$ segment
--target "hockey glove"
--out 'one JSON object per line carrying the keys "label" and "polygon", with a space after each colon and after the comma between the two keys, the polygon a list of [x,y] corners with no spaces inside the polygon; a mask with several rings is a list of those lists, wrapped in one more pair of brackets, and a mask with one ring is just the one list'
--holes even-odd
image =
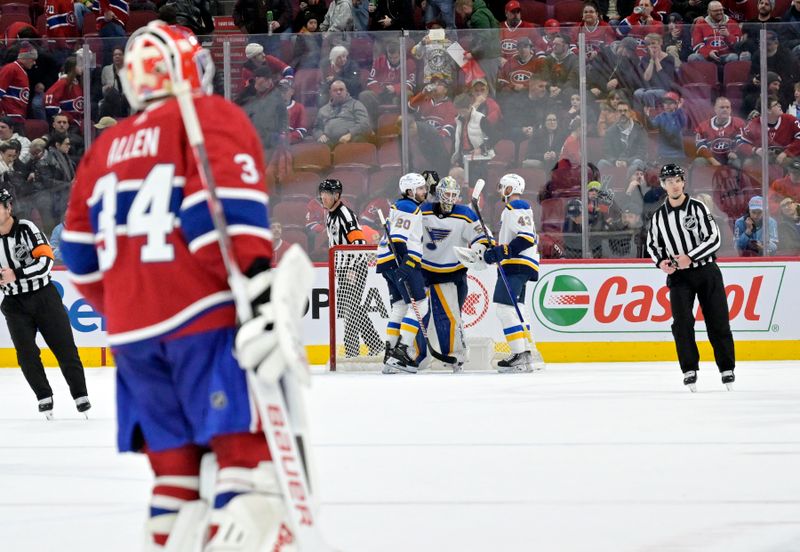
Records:
{"label": "hockey glove", "polygon": [[509,258],[509,252],[508,245],[504,244],[491,247],[486,249],[484,253],[484,260],[487,264],[491,264],[498,263],[503,260]]}
{"label": "hockey glove", "polygon": [[408,280],[412,272],[416,265],[409,259],[400,263],[398,267],[396,272],[398,284]]}

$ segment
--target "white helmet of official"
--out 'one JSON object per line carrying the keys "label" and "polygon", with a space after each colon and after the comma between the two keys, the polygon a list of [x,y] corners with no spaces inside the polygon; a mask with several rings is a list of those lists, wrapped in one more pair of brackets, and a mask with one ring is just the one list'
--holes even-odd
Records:
{"label": "white helmet of official", "polygon": [[450,176],[446,176],[439,181],[436,187],[436,194],[443,212],[447,213],[451,212],[453,207],[460,199],[461,191],[460,186],[456,180],[456,179]]}
{"label": "white helmet of official", "polygon": [[[498,191],[505,202],[511,195],[522,194],[525,189],[525,182],[522,177],[514,173],[510,173],[503,176],[498,183]],[[510,189],[510,193],[506,193]]]}
{"label": "white helmet of official", "polygon": [[420,173],[408,173],[402,176],[399,181],[399,189],[402,196],[405,198],[410,190],[412,197],[416,196],[417,189],[421,187],[425,188],[425,192],[427,195],[427,183],[425,179]]}

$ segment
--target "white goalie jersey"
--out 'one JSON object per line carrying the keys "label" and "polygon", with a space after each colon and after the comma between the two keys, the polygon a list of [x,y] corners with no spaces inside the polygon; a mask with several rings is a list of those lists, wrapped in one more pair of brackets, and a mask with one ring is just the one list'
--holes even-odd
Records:
{"label": "white goalie jersey", "polygon": [[498,244],[508,244],[512,254],[510,258],[500,261],[507,272],[526,273],[538,276],[539,268],[538,237],[535,230],[533,212],[529,204],[525,200],[517,199],[506,204],[501,216],[501,224],[498,239]]}
{"label": "white goalie jersey", "polygon": [[423,250],[422,267],[428,283],[438,283],[458,280],[466,269],[455,254],[454,247],[470,247],[486,243],[486,239],[476,215],[472,209],[463,205],[454,205],[450,213],[442,212],[440,203],[425,203],[421,206],[423,230]]}

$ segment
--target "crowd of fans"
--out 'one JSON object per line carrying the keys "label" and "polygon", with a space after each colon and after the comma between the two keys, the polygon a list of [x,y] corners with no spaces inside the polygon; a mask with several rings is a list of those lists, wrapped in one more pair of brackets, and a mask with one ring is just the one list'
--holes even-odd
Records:
{"label": "crowd of fans", "polygon": [[[373,214],[392,195],[399,172],[403,134],[407,134],[409,168],[454,175],[467,189],[478,177],[493,181],[513,169],[528,180],[527,196],[537,211],[544,257],[581,257],[582,209],[580,172],[583,130],[587,134],[589,255],[593,257],[644,257],[643,241],[650,215],[664,198],[655,174],[662,163],[673,162],[689,167],[689,191],[707,201],[723,230],[723,255],[800,255],[800,121],[800,0],[779,6],[767,0],[624,0],[615,4],[620,16],[610,16],[607,3],[575,0],[562,7],[529,0],[369,0],[301,0],[237,0],[232,21],[247,35],[243,51],[233,53],[232,95],[256,125],[268,158],[274,217],[282,224],[282,240],[303,242],[321,261],[325,254],[324,230],[314,191],[316,182],[330,172],[344,175],[345,195],[376,239],[380,235]],[[191,29],[212,47],[232,38],[215,35],[208,0],[74,3],[48,0],[36,26],[18,22],[7,26],[0,80],[0,180],[17,196],[17,214],[34,218],[48,233],[59,225],[84,142],[82,118],[90,112],[96,133],[131,113],[124,96],[122,62],[125,38],[137,10]],[[91,35],[100,39],[88,98],[83,91],[83,44]],[[761,78],[767,79],[768,149],[761,150]],[[581,100],[579,41],[585,40],[585,108]],[[764,29],[767,69],[761,73],[759,50]],[[571,22],[563,20],[568,4],[577,5]],[[770,182],[768,198],[760,197],[763,178]],[[761,175],[761,160],[768,158],[770,173]],[[219,72],[218,91],[224,91],[224,76]],[[400,115],[405,100],[409,118]],[[500,210],[486,205],[489,215]]]}

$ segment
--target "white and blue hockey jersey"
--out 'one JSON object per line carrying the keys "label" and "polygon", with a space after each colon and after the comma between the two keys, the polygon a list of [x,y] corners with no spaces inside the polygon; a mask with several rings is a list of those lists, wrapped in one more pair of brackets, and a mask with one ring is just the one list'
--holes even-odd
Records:
{"label": "white and blue hockey jersey", "polygon": [[506,204],[501,216],[501,225],[497,244],[508,244],[509,258],[502,260],[501,264],[507,273],[528,273],[533,280],[538,279],[539,266],[538,237],[536,233],[532,209],[527,201],[516,199]]}
{"label": "white and blue hockey jersey", "polygon": [[467,269],[458,259],[454,251],[454,246],[465,247],[470,247],[477,243],[482,242],[486,243],[486,239],[476,215],[472,209],[463,205],[454,205],[450,213],[442,212],[440,203],[427,203],[421,205],[423,230],[423,249],[422,268],[428,284],[457,281]]}
{"label": "white and blue hockey jersey", "polygon": [[[422,216],[419,204],[410,198],[401,198],[394,203],[389,211],[388,222],[390,230],[390,237],[398,254],[403,262],[409,262],[418,268],[422,258]],[[385,234],[379,244],[377,252],[377,272],[380,273],[397,267],[394,255],[388,245]]]}

